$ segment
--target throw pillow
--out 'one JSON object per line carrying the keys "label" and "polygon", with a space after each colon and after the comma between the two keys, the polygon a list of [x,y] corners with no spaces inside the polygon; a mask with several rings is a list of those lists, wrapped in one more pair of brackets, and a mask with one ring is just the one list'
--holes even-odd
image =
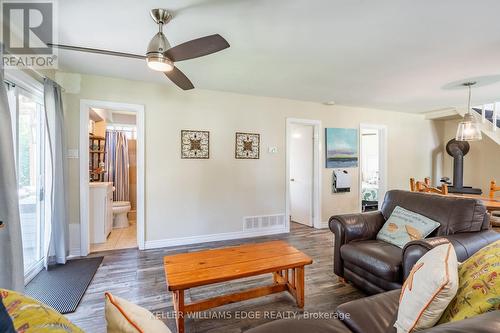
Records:
{"label": "throw pillow", "polygon": [[105,308],[105,315],[107,323],[107,333],[147,333],[151,332],[160,333],[171,333],[167,326],[160,320],[155,317],[151,312],[143,308],[116,296],[106,293]]}
{"label": "throw pillow", "polygon": [[446,310],[439,322],[440,324],[469,318],[489,311],[500,310],[500,240],[491,244],[480,250],[461,264],[458,270],[459,278],[459,288],[456,296]]}
{"label": "throw pillow", "polygon": [[405,209],[399,206],[396,206],[389,218],[378,233],[376,238],[397,246],[403,248],[405,244],[413,240],[418,240],[426,237],[441,225],[439,223],[417,213]]}
{"label": "throw pillow", "polygon": [[10,290],[0,289],[0,292],[3,303],[9,315],[12,320],[15,332],[38,333],[85,333],[73,324],[65,317],[50,307],[34,299]]}
{"label": "throw pillow", "polygon": [[447,307],[457,293],[458,285],[458,264],[455,250],[451,244],[443,244],[431,250],[418,260],[402,287],[396,324],[394,324],[398,333],[405,333],[412,332],[432,327],[436,324]]}

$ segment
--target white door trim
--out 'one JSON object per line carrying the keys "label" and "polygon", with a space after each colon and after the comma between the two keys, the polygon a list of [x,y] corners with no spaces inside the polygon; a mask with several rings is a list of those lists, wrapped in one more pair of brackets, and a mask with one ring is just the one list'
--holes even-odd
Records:
{"label": "white door trim", "polygon": [[137,230],[137,239],[139,250],[145,249],[145,204],[144,200],[145,182],[145,112],[144,105],[113,102],[107,101],[89,100],[81,99],[80,104],[80,146],[79,150],[80,154],[80,240],[81,256],[87,256],[90,251],[89,228],[89,178],[88,169],[89,161],[88,130],[89,110],[91,107],[103,109],[107,109],[136,112],[137,128]]}
{"label": "white door trim", "polygon": [[286,177],[285,181],[286,185],[286,205],[285,203],[286,211],[287,230],[290,231],[290,225],[289,221],[290,213],[290,165],[289,167],[290,159],[291,129],[290,130],[292,124],[310,125],[313,126],[314,139],[313,146],[313,210],[313,227],[318,229],[322,228],[321,217],[321,153],[320,132],[322,127],[320,120],[303,119],[293,118],[286,118]]}
{"label": "white door trim", "polygon": [[379,166],[380,170],[379,175],[379,192],[378,205],[379,210],[383,202],[385,194],[387,191],[387,165],[388,167],[387,158],[387,125],[376,124],[360,123],[359,130],[359,139],[360,155],[359,162],[360,162],[358,175],[359,179],[358,183],[359,185],[359,210],[361,213],[362,207],[361,203],[362,183],[362,167],[361,165],[362,161],[361,157],[362,152],[361,139],[361,129],[374,129],[378,130],[379,134]]}

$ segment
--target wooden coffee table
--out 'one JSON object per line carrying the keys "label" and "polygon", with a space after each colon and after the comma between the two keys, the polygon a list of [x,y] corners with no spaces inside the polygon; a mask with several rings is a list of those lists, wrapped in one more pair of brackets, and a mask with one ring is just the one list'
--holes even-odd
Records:
{"label": "wooden coffee table", "polygon": [[[312,259],[303,253],[283,241],[273,241],[269,242],[249,244],[238,246],[168,256],[164,256],[164,266],[168,288],[173,294],[173,302],[176,313],[177,328],[179,333],[184,333],[184,314],[202,311],[227,304],[285,291],[290,292],[295,299],[298,307],[303,308],[304,304],[304,266],[312,263]],[[185,305],[184,291],[190,288],[203,286],[253,276],[261,275],[272,272],[274,283],[269,285],[198,301]]]}

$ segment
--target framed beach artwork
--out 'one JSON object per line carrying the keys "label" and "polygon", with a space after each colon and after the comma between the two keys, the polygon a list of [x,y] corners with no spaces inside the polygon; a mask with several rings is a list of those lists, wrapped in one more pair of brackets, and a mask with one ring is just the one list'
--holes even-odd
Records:
{"label": "framed beach artwork", "polygon": [[358,133],[357,129],[345,128],[325,128],[326,154],[326,168],[349,168],[358,166]]}

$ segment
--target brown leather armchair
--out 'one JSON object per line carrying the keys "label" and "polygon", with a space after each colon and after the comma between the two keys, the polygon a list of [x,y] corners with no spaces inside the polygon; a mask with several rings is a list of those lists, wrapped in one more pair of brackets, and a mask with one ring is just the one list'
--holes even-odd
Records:
{"label": "brown leather armchair", "polygon": [[[401,288],[402,283],[417,260],[433,247],[444,242],[449,241],[454,245],[459,262],[465,260],[481,248],[494,241],[500,239],[500,234],[489,229],[489,218],[486,208],[479,200],[396,190],[388,191],[380,211],[356,214],[338,215],[330,218],[329,226],[334,235],[334,273],[340,277],[345,279],[369,294],[375,294],[390,290]],[[425,216],[440,223],[440,227],[431,234],[427,239],[409,242],[403,249],[375,238],[377,234],[396,206],[402,207]]]}

